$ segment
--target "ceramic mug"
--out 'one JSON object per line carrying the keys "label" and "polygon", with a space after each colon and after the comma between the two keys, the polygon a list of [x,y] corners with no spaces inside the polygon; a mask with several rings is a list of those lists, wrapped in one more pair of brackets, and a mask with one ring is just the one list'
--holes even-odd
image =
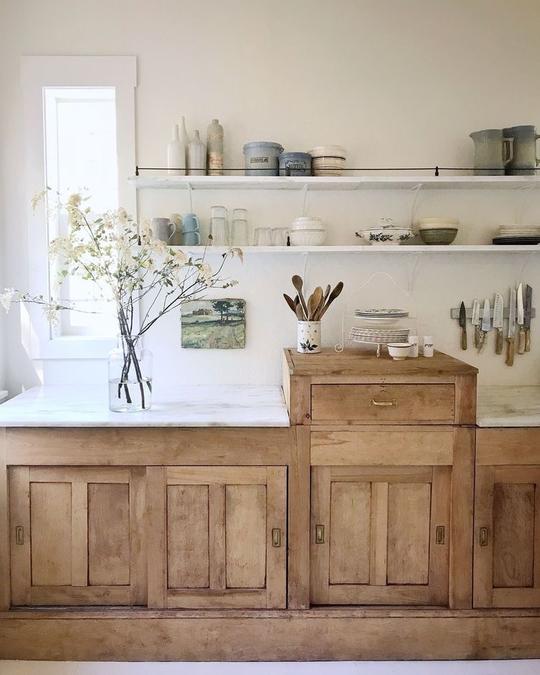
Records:
{"label": "ceramic mug", "polygon": [[315,354],[321,351],[321,321],[298,321],[297,326],[297,352]]}
{"label": "ceramic mug", "polygon": [[182,216],[182,233],[197,232],[200,230],[200,224],[197,215],[194,213],[187,213]]}
{"label": "ceramic mug", "polygon": [[182,234],[183,245],[190,246],[196,246],[200,245],[201,240],[199,232],[186,232]]}
{"label": "ceramic mug", "polygon": [[168,218],[156,217],[158,218],[152,218],[151,227],[154,238],[162,241],[170,245],[171,245],[177,231],[177,226]]}
{"label": "ceramic mug", "polygon": [[537,166],[540,164],[540,159],[537,154],[537,140],[540,136],[536,133],[536,129],[534,125],[521,125],[503,129],[504,138],[513,141],[513,155],[511,160],[506,167],[506,173],[513,175],[535,175]]}

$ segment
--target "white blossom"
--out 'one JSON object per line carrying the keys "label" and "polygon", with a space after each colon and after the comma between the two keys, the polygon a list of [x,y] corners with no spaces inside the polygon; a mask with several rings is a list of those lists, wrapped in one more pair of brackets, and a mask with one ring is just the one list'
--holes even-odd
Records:
{"label": "white blossom", "polygon": [[18,293],[15,289],[11,288],[6,288],[0,295],[0,304],[6,312],[9,312],[11,305],[14,301]]}

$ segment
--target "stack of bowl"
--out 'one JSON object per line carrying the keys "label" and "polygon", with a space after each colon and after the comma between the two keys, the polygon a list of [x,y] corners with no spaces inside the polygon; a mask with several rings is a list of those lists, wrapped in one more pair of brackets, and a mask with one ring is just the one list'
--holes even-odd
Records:
{"label": "stack of bowl", "polygon": [[307,216],[297,217],[293,222],[289,234],[291,246],[315,246],[322,245],[326,238],[326,229],[320,218]]}
{"label": "stack of bowl", "polygon": [[428,217],[419,219],[417,224],[419,234],[424,244],[431,245],[449,245],[454,241],[457,235],[459,227],[459,220],[451,218]]}
{"label": "stack of bowl", "polygon": [[328,145],[324,146],[317,146],[308,152],[312,157],[312,170],[314,176],[341,176],[345,167],[346,155],[346,151],[342,146],[336,145]]}

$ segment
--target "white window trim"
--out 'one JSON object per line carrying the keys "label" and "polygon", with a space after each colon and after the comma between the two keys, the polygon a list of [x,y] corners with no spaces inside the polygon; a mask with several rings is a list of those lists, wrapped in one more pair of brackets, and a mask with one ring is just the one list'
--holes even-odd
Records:
{"label": "white window trim", "polygon": [[[135,137],[135,90],[137,83],[136,56],[27,56],[22,58],[21,77],[24,112],[25,146],[25,176],[27,211],[27,245],[29,290],[32,294],[48,296],[49,288],[48,238],[46,208],[42,202],[34,212],[31,205],[32,197],[44,189],[45,171],[45,150],[43,104],[43,87],[113,86],[116,91],[117,121],[118,185],[119,204],[132,214],[136,214],[136,197],[135,190],[128,180],[136,164]],[[116,338],[54,336],[49,325],[39,307],[27,306],[22,313],[21,327],[23,340],[30,357],[36,359],[103,359],[116,343]]]}

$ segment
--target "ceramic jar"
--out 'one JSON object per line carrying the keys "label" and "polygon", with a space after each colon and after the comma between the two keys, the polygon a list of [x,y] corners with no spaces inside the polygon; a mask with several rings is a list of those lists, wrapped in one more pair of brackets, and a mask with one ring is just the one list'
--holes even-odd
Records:
{"label": "ceramic jar", "polygon": [[312,354],[321,352],[321,321],[298,321],[297,326],[297,353],[308,353]]}
{"label": "ceramic jar", "polygon": [[312,158],[309,153],[299,152],[283,152],[279,158],[279,176],[311,176],[312,170]]}
{"label": "ceramic jar", "polygon": [[245,175],[252,176],[277,176],[279,172],[279,155],[283,152],[283,148],[279,143],[263,141],[255,141],[244,144],[243,150],[245,161]]}
{"label": "ceramic jar", "polygon": [[308,152],[312,157],[312,170],[314,176],[341,176],[345,167],[346,155],[346,151],[342,146],[336,145],[329,145],[325,146],[317,146]]}
{"label": "ceramic jar", "polygon": [[510,138],[504,138],[502,129],[487,129],[471,133],[470,136],[474,143],[474,171],[475,175],[504,175],[505,171],[505,165],[509,163],[512,157],[512,142]]}

